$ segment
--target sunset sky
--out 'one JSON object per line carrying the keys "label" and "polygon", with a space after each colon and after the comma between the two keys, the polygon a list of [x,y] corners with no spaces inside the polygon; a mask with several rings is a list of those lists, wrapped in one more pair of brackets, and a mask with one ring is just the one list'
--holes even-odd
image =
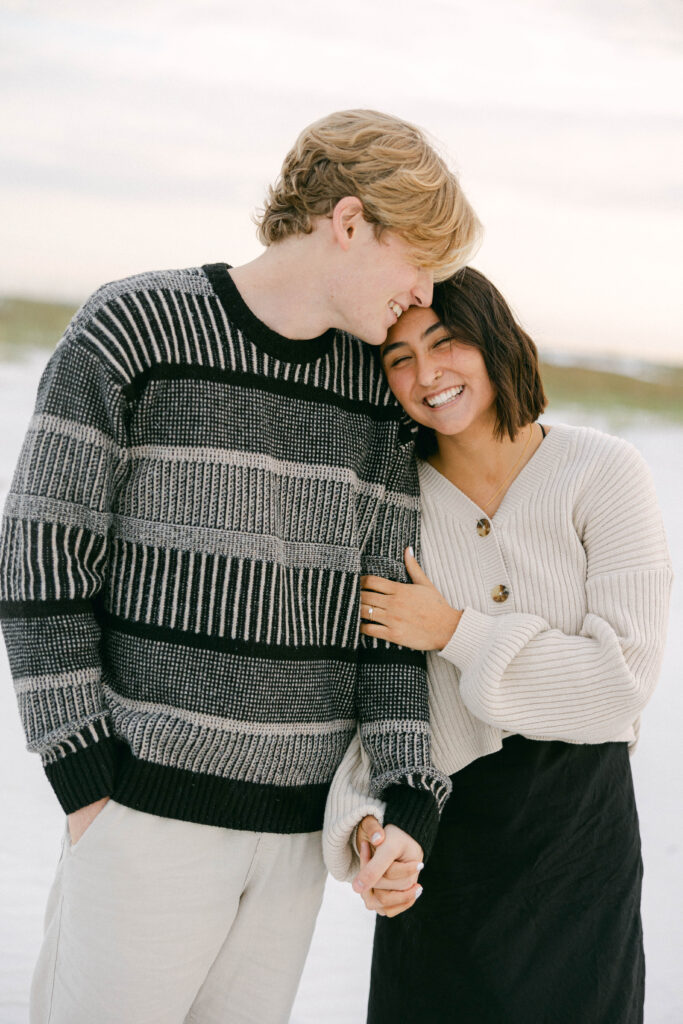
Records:
{"label": "sunset sky", "polygon": [[357,106],[381,108],[421,124],[444,149],[485,225],[487,236],[474,263],[498,283],[542,348],[683,363],[681,168],[683,164],[683,6],[675,0],[521,0],[422,0],[418,3],[350,0],[334,7],[306,0],[287,5],[271,0],[222,2],[51,2],[0,2],[2,124],[0,293],[81,300],[101,282],[143,270],[211,261],[245,262],[260,251],[250,218],[300,128],[331,110]]}

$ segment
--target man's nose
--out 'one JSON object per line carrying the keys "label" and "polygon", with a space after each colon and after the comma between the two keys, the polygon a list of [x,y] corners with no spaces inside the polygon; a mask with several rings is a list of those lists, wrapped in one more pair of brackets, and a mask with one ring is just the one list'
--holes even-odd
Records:
{"label": "man's nose", "polygon": [[422,307],[428,307],[432,304],[434,278],[433,271],[421,267],[419,271],[418,279],[412,292],[413,299],[415,304]]}

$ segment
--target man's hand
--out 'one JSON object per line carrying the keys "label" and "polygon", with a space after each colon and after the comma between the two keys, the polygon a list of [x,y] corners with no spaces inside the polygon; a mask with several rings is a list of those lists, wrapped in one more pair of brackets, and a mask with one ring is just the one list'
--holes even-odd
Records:
{"label": "man's hand", "polygon": [[67,818],[70,837],[72,845],[76,845],[89,826],[109,800],[109,797],[104,797],[68,815]]}
{"label": "man's hand", "polygon": [[356,841],[361,861],[361,870],[353,883],[354,890],[360,893],[367,908],[383,916],[393,917],[411,907],[422,892],[422,888],[418,883],[419,872],[422,868],[423,849],[413,838],[396,826],[388,825],[384,830],[373,816],[366,816],[359,826]]}

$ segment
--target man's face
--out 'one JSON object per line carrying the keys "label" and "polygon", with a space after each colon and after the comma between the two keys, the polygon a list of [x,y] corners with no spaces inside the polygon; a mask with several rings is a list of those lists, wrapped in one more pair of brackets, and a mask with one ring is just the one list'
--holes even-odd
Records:
{"label": "man's face", "polygon": [[341,315],[339,326],[372,345],[379,345],[383,343],[390,328],[396,324],[403,312],[413,305],[428,307],[431,303],[433,288],[433,272],[415,265],[409,245],[401,236],[387,229],[378,240],[372,226],[362,219],[355,226],[356,234],[340,268],[335,287],[334,301]]}

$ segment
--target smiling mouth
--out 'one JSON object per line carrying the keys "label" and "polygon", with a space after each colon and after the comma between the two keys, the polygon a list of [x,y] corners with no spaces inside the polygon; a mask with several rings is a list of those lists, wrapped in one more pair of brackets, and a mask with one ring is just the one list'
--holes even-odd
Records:
{"label": "smiling mouth", "polygon": [[431,408],[438,408],[450,402],[459,396],[464,391],[464,384],[442,392],[434,396],[424,398],[423,402]]}
{"label": "smiling mouth", "polygon": [[390,300],[388,303],[389,308],[395,316],[398,321],[403,312],[403,308],[399,304],[393,300]]}

